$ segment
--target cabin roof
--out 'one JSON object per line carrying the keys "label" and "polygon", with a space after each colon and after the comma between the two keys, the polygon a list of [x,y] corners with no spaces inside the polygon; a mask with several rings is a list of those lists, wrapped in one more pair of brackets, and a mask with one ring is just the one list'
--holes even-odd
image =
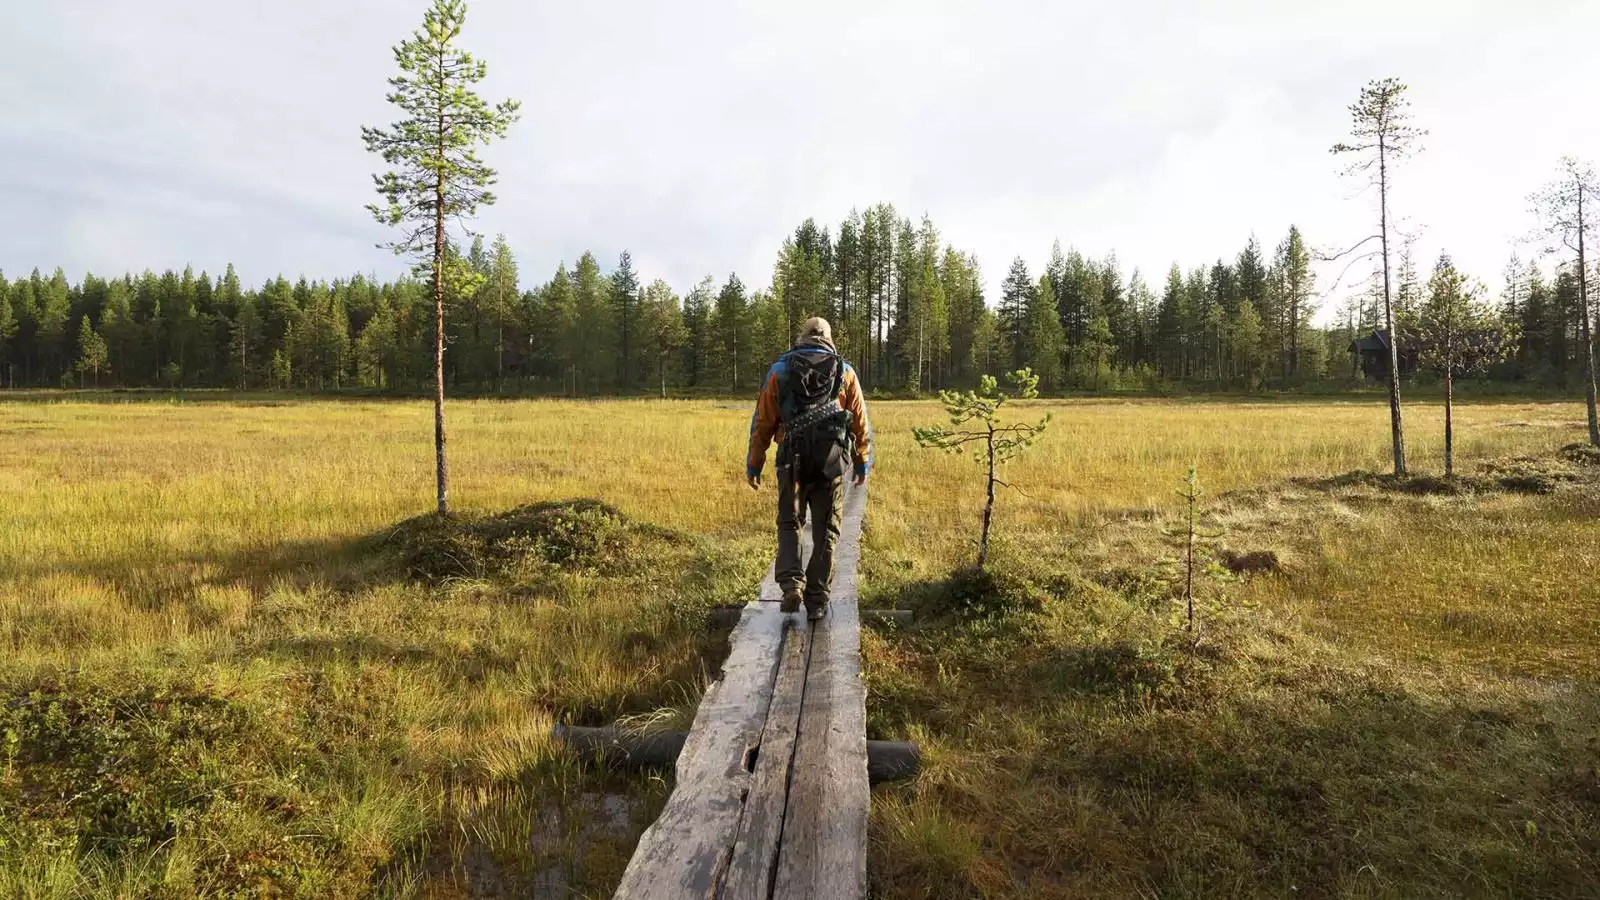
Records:
{"label": "cabin roof", "polygon": [[1386,352],[1390,344],[1387,330],[1375,330],[1367,335],[1359,338],[1352,342],[1349,348],[1351,352],[1372,353]]}

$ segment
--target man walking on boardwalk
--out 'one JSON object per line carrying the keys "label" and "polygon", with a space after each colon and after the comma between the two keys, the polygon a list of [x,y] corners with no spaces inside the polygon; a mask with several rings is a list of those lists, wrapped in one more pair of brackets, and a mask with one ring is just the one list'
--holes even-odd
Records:
{"label": "man walking on boardwalk", "polygon": [[[759,489],[768,447],[775,439],[778,444],[778,546],[774,573],[783,593],[782,612],[796,612],[803,598],[810,621],[826,615],[833,569],[833,558],[841,523],[843,485],[847,457],[853,464],[854,484],[864,485],[871,462],[871,433],[864,397],[855,371],[837,352],[827,320],[812,317],[802,325],[799,341],[773,364],[763,385],[752,420],[746,475],[752,489]],[[799,529],[808,517],[813,529],[813,551],[803,571],[799,549]]]}

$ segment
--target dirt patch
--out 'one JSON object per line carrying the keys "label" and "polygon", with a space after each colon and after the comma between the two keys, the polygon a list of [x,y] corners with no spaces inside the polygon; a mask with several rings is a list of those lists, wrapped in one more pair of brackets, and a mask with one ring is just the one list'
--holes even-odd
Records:
{"label": "dirt patch", "polygon": [[1276,574],[1282,571],[1282,563],[1277,553],[1271,550],[1263,550],[1244,552],[1224,549],[1219,552],[1220,561],[1227,570],[1236,575]]}

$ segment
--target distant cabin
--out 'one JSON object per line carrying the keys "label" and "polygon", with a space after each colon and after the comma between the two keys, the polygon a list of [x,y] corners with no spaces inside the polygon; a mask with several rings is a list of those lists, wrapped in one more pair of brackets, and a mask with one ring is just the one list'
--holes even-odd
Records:
{"label": "distant cabin", "polygon": [[[1387,380],[1389,344],[1389,332],[1384,329],[1374,331],[1353,341],[1349,347],[1349,352],[1358,357],[1359,368],[1364,377],[1376,380]],[[1416,348],[1403,343],[1398,354],[1399,369],[1402,376],[1410,374],[1417,368],[1419,354]]]}

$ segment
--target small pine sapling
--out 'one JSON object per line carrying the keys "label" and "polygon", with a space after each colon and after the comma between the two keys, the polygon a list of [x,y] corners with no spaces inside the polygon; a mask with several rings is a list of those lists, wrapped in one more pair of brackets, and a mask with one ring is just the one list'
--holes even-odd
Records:
{"label": "small pine sapling", "polygon": [[[1201,501],[1204,493],[1196,467],[1191,466],[1181,486],[1174,492],[1185,501],[1185,517],[1182,527],[1175,529],[1166,529],[1164,533],[1181,541],[1184,555],[1182,563],[1183,575],[1183,600],[1186,612],[1186,631],[1195,632],[1195,599],[1196,549],[1201,543],[1221,537],[1226,532],[1221,529],[1206,529],[1199,526],[1203,510]],[[1201,572],[1209,571],[1210,567],[1202,567]]]}
{"label": "small pine sapling", "polygon": [[1445,477],[1454,476],[1453,386],[1455,377],[1482,372],[1507,358],[1517,348],[1520,332],[1517,323],[1503,321],[1499,313],[1482,300],[1482,288],[1456,269],[1448,255],[1441,255],[1429,284],[1429,295],[1420,320],[1420,365],[1443,376],[1445,389]]}
{"label": "small pine sapling", "polygon": [[976,567],[981,570],[986,562],[997,486],[1014,487],[998,477],[998,467],[1016,457],[1044,432],[1052,418],[1048,414],[1037,422],[1002,424],[999,415],[1001,408],[1012,399],[1032,399],[1037,397],[1038,377],[1027,367],[1006,375],[1015,393],[1000,392],[995,377],[983,375],[978,390],[964,392],[940,391],[940,401],[949,416],[951,426],[936,426],[912,429],[918,444],[923,447],[957,453],[969,445],[977,444],[972,457],[987,470],[986,497]]}

